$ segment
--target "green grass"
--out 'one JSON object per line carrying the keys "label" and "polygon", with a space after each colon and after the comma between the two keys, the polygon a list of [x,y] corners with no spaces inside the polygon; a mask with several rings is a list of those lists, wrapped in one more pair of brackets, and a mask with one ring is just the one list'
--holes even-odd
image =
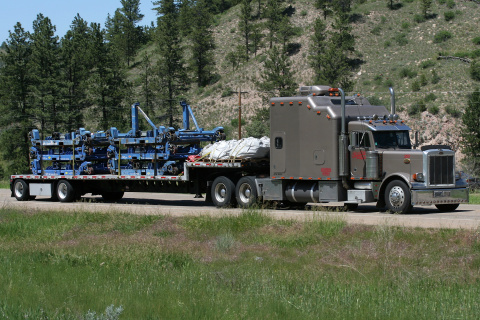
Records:
{"label": "green grass", "polygon": [[480,204],[480,193],[476,191],[474,192],[470,192],[469,197],[469,204]]}
{"label": "green grass", "polygon": [[477,318],[480,311],[480,230],[439,230],[404,228],[383,225],[375,227],[347,225],[343,219],[321,214],[304,222],[272,219],[260,210],[247,210],[238,216],[226,215],[219,218],[208,216],[179,218],[160,216],[140,216],[117,213],[106,214],[22,211],[2,209],[0,213],[0,279],[0,319],[106,319],[106,314],[117,314],[107,319],[325,319],[386,319]]}

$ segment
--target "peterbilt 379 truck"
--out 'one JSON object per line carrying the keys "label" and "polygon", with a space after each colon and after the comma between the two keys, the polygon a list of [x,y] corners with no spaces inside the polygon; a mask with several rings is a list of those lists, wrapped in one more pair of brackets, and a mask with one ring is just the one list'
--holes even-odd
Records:
{"label": "peterbilt 379 truck", "polygon": [[[291,97],[275,97],[270,100],[270,154],[268,159],[244,159],[233,161],[216,161],[194,158],[169,158],[157,150],[172,149],[165,138],[187,133],[189,138],[183,147],[196,152],[200,149],[197,135],[188,134],[189,128],[174,134],[164,128],[158,131],[152,123],[154,140],[143,138],[134,129],[132,133],[140,138],[126,138],[112,142],[107,152],[110,163],[117,164],[110,174],[97,174],[92,170],[56,170],[51,172],[37,168],[36,174],[15,175],[11,177],[12,196],[22,201],[33,199],[37,196],[49,196],[62,202],[73,201],[88,193],[100,194],[107,200],[119,200],[125,191],[136,192],[186,192],[198,195],[205,193],[207,200],[211,200],[215,206],[222,207],[237,205],[247,207],[261,201],[273,201],[285,204],[303,205],[309,203],[341,203],[350,210],[355,210],[360,203],[374,203],[392,212],[406,213],[415,205],[435,205],[440,211],[453,211],[462,203],[468,203],[468,185],[455,171],[455,152],[448,146],[425,146],[416,150],[410,140],[410,129],[395,113],[395,95],[391,88],[391,108],[389,112],[384,106],[373,106],[362,96],[345,96],[342,89],[318,85],[301,87],[299,95]],[[122,172],[122,143],[135,143],[135,149],[149,150],[148,162],[154,162],[154,170],[143,169],[141,163],[142,151],[135,153],[136,166]],[[211,136],[219,137],[220,129]],[[71,168],[76,168],[75,156]]]}

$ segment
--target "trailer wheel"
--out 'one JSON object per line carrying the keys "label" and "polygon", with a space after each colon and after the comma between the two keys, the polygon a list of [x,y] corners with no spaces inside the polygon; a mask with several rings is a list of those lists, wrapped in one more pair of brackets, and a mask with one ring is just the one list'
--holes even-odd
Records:
{"label": "trailer wheel", "polygon": [[14,194],[17,201],[26,201],[31,200],[31,198],[29,194],[29,188],[28,183],[21,179],[15,181],[14,186]]}
{"label": "trailer wheel", "polygon": [[254,178],[247,176],[240,178],[236,186],[235,194],[238,205],[243,208],[247,208],[251,206],[257,202],[258,198],[257,190],[256,185]]}
{"label": "trailer wheel", "polygon": [[389,182],[386,188],[385,193],[385,202],[388,210],[395,213],[403,214],[407,213],[412,210],[411,199],[411,194],[409,189],[407,185],[402,181],[398,180],[394,180]]}
{"label": "trailer wheel", "polygon": [[230,178],[223,176],[218,176],[213,182],[211,189],[211,194],[212,200],[215,206],[220,207],[226,207],[234,203],[234,198],[235,186]]}
{"label": "trailer wheel", "polygon": [[117,201],[123,198],[124,194],[124,192],[122,191],[119,191],[115,192],[108,192],[102,193],[102,198],[106,201]]}
{"label": "trailer wheel", "polygon": [[66,180],[60,180],[57,185],[56,191],[57,197],[60,202],[71,202],[75,200],[76,198],[75,190],[70,182]]}
{"label": "trailer wheel", "polygon": [[443,212],[447,212],[454,211],[458,208],[459,204],[439,204],[435,205],[439,211]]}

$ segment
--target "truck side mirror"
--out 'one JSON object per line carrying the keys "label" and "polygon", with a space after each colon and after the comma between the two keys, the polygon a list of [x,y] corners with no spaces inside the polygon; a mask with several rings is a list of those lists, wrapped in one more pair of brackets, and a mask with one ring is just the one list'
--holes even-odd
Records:
{"label": "truck side mirror", "polygon": [[418,149],[419,143],[418,131],[415,131],[414,136],[414,144],[413,148],[416,149],[417,147]]}

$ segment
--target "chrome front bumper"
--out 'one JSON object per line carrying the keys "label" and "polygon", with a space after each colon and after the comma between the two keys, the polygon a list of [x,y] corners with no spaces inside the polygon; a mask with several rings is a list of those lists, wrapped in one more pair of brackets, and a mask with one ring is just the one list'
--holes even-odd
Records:
{"label": "chrome front bumper", "polygon": [[458,188],[454,189],[437,189],[415,190],[411,190],[412,198],[412,205],[425,205],[442,204],[465,203],[469,203],[469,192],[468,188]]}

